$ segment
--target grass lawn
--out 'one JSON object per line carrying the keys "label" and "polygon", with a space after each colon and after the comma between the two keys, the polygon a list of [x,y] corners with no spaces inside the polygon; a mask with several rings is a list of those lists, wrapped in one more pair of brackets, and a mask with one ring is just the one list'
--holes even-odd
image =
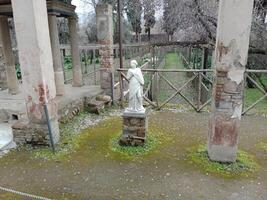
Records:
{"label": "grass lawn", "polygon": [[184,69],[184,67],[182,61],[180,57],[177,53],[169,53],[167,54],[166,55],[166,61],[164,69]]}
{"label": "grass lawn", "polygon": [[[245,90],[245,108],[246,108],[251,105],[255,102],[264,95],[257,89],[253,89],[249,88]],[[267,114],[267,99],[264,99],[255,106],[251,111],[260,114]]]}

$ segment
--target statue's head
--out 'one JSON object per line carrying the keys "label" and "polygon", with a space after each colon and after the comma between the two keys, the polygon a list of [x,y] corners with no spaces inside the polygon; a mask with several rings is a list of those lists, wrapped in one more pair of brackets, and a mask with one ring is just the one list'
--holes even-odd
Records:
{"label": "statue's head", "polygon": [[138,65],[138,64],[136,60],[132,60],[130,63],[131,68],[135,69]]}

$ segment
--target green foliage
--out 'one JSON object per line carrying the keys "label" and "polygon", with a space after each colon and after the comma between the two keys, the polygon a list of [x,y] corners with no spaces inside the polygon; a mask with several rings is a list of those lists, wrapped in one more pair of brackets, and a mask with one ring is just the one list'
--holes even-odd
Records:
{"label": "green foliage", "polygon": [[144,23],[145,28],[145,32],[148,33],[149,39],[150,41],[150,34],[151,28],[153,28],[156,22],[155,13],[155,1],[153,0],[147,0],[145,1],[144,2],[144,17],[145,25]]}
{"label": "green foliage", "polygon": [[164,4],[163,21],[164,21],[162,29],[169,35],[173,35],[179,26],[177,18],[177,12],[176,14],[177,9],[175,9],[177,4],[177,2],[172,0],[163,0]]}
{"label": "green foliage", "polygon": [[72,69],[72,59],[70,55],[66,56],[64,58],[64,68],[67,69]]}
{"label": "green foliage", "polygon": [[141,33],[142,30],[141,25],[142,6],[142,5],[140,0],[128,0],[130,1],[126,1],[126,11],[128,19],[129,22],[131,23],[133,31],[137,34]]}
{"label": "green foliage", "polygon": [[20,65],[18,64],[16,64],[15,68],[17,77],[20,81],[22,79],[22,75]]}
{"label": "green foliage", "polygon": [[[245,93],[245,107],[247,107],[251,105],[257,101],[257,100],[263,96],[263,95],[258,89],[254,88],[246,88]],[[267,113],[267,99],[264,99],[255,106],[255,107],[251,110],[257,114],[264,115],[266,115]]]}
{"label": "green foliage", "polygon": [[195,164],[196,165],[206,172],[207,172],[230,178],[240,176],[247,177],[258,171],[260,167],[254,160],[252,156],[247,153],[243,151],[239,151],[237,157],[237,161],[233,163],[223,163],[209,160],[208,153],[205,146],[202,145],[198,147],[188,150],[188,158],[190,162]]}
{"label": "green foliage", "polygon": [[181,58],[176,54],[178,53],[170,53],[166,54],[166,60],[165,67],[163,68],[168,69],[183,69],[184,67],[182,63]]}
{"label": "green foliage", "polygon": [[137,147],[129,146],[123,146],[119,145],[119,141],[121,134],[121,133],[117,135],[110,140],[110,149],[115,152],[123,154],[128,157],[131,158],[134,156],[139,156],[148,154],[148,153],[156,147],[157,143],[157,138],[153,135],[148,133],[147,140],[144,146],[135,146]]}

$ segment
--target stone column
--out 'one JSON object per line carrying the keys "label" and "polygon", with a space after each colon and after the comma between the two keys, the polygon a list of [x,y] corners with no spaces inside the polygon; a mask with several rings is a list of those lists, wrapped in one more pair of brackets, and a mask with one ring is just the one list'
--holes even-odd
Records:
{"label": "stone column", "polygon": [[101,87],[105,92],[106,94],[111,95],[111,74],[113,71],[114,60],[113,57],[113,23],[112,10],[112,6],[108,4],[99,4],[96,9],[97,29],[97,34],[98,42],[101,46],[100,51],[99,49],[100,57],[100,64],[101,68],[102,68],[100,77],[101,83]]}
{"label": "stone column", "polygon": [[233,1],[225,0],[221,0],[219,6],[219,12],[217,32],[217,38],[215,54],[215,77],[213,89],[213,94],[212,111],[209,130],[208,147],[208,153],[211,160],[223,162],[235,162],[237,154],[238,132],[240,125],[242,109],[242,100],[244,88],[244,75],[247,58],[251,25],[253,4],[253,0],[237,0]]}
{"label": "stone column", "polygon": [[0,49],[0,59],[1,57],[0,62],[0,90],[4,90],[7,89],[7,82],[6,73],[3,57],[2,48],[2,44],[0,44],[1,48]]}
{"label": "stone column", "polygon": [[49,121],[51,125],[53,137],[55,142],[58,142],[59,138],[59,129],[57,115],[57,104],[55,100],[56,92],[54,76],[53,63],[49,33],[46,0],[12,0],[12,4],[18,47],[19,56],[23,77],[23,85],[28,117],[29,121],[20,121],[13,125],[14,140],[18,143],[29,143],[48,144],[48,132],[47,123],[44,111],[44,105],[48,105]]}
{"label": "stone column", "polygon": [[9,29],[8,21],[8,17],[6,16],[0,16],[0,36],[2,45],[2,49],[4,58],[6,74],[7,82],[7,86],[10,94],[14,95],[18,93],[19,93],[19,89],[17,77],[16,75],[15,62],[14,56],[12,50],[11,39]]}
{"label": "stone column", "polygon": [[51,44],[53,61],[54,72],[56,89],[56,93],[59,97],[60,96],[64,95],[65,91],[64,82],[64,75],[63,71],[61,55],[60,48],[58,32],[57,21],[57,14],[55,13],[49,13],[48,15],[49,27]]}
{"label": "stone column", "polygon": [[71,49],[72,60],[72,64],[73,68],[72,67],[73,73],[73,87],[80,87],[83,85],[83,81],[81,65],[80,59],[79,48],[79,41],[77,31],[77,19],[74,17],[70,17],[69,19],[68,17],[70,35]]}

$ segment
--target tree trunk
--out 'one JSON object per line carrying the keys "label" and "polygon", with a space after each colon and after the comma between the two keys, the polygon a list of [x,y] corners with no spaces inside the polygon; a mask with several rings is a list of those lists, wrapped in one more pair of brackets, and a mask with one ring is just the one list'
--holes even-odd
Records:
{"label": "tree trunk", "polygon": [[149,27],[147,31],[148,31],[148,40],[150,43],[151,39],[151,31]]}

